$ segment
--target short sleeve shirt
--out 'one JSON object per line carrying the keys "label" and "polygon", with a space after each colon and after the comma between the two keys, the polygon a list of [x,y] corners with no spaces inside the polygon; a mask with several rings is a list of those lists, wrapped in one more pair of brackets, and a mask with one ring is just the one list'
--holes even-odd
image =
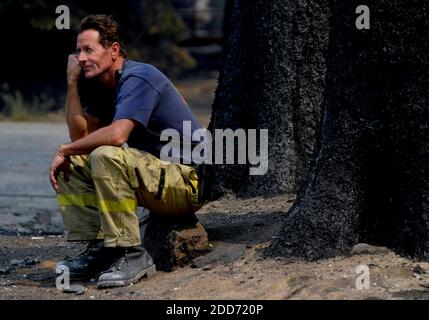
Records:
{"label": "short sleeve shirt", "polygon": [[[93,94],[92,99],[87,99],[86,112],[108,123],[121,119],[131,119],[140,124],[131,134],[127,142],[129,146],[152,153],[159,158],[163,144],[157,135],[164,129],[174,129],[178,131],[183,139],[191,141],[191,137],[185,137],[201,127],[196,118],[183,98],[168,78],[160,71],[152,65],[126,59],[117,84],[116,91],[113,95],[101,88],[96,92],[92,89]],[[184,121],[190,123],[191,129],[189,133],[182,129]],[[105,101],[114,101],[113,107]],[[103,102],[102,106],[99,101]]]}

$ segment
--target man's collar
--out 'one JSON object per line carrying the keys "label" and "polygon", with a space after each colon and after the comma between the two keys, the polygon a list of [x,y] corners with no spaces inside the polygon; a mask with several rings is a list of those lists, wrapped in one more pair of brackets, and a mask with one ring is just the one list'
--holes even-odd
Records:
{"label": "man's collar", "polygon": [[115,75],[116,84],[118,83],[122,75],[124,70],[125,70],[127,59],[124,59],[124,60],[120,69],[116,70]]}
{"label": "man's collar", "polygon": [[117,83],[118,83],[122,75],[123,71],[123,69],[118,69],[115,73],[116,84]]}

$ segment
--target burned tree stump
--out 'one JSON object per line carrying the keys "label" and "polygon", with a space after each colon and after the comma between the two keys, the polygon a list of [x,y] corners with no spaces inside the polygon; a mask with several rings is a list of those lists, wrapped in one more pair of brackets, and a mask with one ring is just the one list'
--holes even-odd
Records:
{"label": "burned tree stump", "polygon": [[348,252],[358,241],[390,247],[402,255],[423,259],[429,259],[429,57],[428,20],[429,4],[425,1],[376,0],[370,2],[371,18],[370,30],[358,30],[355,25],[357,1],[332,0],[331,4],[330,43],[328,58],[327,86],[321,137],[314,166],[307,182],[285,220],[280,236],[272,245],[271,252],[278,255],[311,259],[325,258]]}
{"label": "burned tree stump", "polygon": [[269,130],[268,156],[269,160],[268,173],[261,175],[249,175],[250,163],[243,165],[219,164],[215,166],[213,195],[222,194],[226,189],[240,196],[271,195],[286,192],[297,192],[302,186],[305,178],[311,167],[310,163],[313,155],[320,126],[326,71],[326,55],[328,44],[328,0],[303,0],[299,1],[287,0],[239,0],[231,1],[227,16],[225,60],[220,72],[219,84],[216,93],[210,126],[210,130],[231,128],[232,130],[257,128]]}
{"label": "burned tree stump", "polygon": [[151,255],[155,263],[158,270],[167,271],[172,271],[178,268],[183,267],[191,263],[193,259],[205,253],[209,250],[208,236],[202,224],[199,223],[195,215],[192,215],[186,219],[177,219],[151,216],[147,222],[144,230],[143,245]]}

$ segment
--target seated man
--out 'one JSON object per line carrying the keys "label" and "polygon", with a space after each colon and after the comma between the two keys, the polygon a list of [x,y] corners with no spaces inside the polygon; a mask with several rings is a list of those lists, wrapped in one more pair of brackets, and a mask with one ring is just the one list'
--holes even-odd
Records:
{"label": "seated man", "polygon": [[68,89],[66,111],[71,143],[60,146],[54,156],[50,169],[50,181],[56,191],[64,222],[66,239],[70,241],[89,241],[88,249],[76,258],[63,260],[58,264],[68,267],[72,278],[90,278],[99,275],[97,287],[123,286],[138,281],[143,275],[150,276],[155,273],[155,266],[151,257],[141,244],[139,223],[136,211],[138,206],[145,206],[155,215],[170,215],[187,217],[201,207],[198,201],[198,177],[191,166],[159,160],[162,145],[158,133],[167,128],[176,129],[184,138],[183,121],[191,123],[191,131],[201,128],[185,101],[165,75],[153,66],[126,59],[125,52],[118,34],[118,24],[108,16],[96,15],[83,18],[77,40],[77,55],[69,55],[67,70]]}

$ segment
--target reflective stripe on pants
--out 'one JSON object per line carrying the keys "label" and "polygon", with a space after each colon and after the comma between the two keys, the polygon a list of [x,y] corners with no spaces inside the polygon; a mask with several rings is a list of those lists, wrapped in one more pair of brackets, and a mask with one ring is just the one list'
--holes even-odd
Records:
{"label": "reflective stripe on pants", "polygon": [[133,246],[141,243],[139,226],[136,211],[138,206],[143,206],[149,209],[153,214],[162,215],[186,215],[194,212],[202,206],[197,203],[198,189],[198,178],[194,169],[187,166],[162,161],[150,154],[133,148],[104,146],[96,149],[88,156],[72,156],[70,182],[65,182],[60,175],[59,180],[61,190],[57,197],[61,210],[68,240],[87,240],[104,238],[105,246]]}

